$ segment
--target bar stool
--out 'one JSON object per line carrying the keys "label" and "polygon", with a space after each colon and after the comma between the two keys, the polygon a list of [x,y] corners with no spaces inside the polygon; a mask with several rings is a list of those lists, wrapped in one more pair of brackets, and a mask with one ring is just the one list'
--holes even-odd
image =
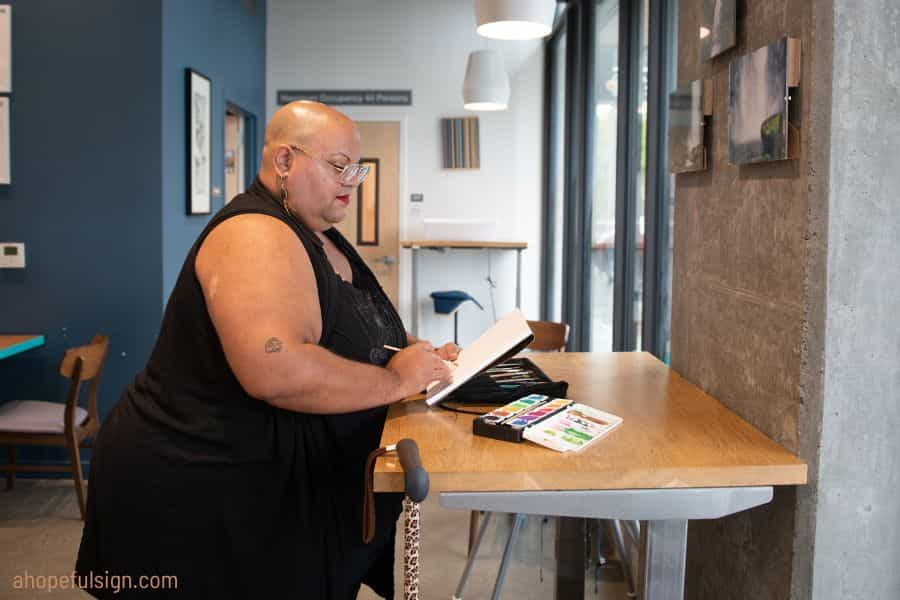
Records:
{"label": "bar stool", "polygon": [[483,306],[473,297],[464,291],[454,290],[449,291],[434,291],[430,295],[434,302],[434,308],[436,313],[441,314],[453,314],[454,320],[454,343],[458,345],[458,313],[463,303],[470,301],[474,303],[479,309],[484,310]]}

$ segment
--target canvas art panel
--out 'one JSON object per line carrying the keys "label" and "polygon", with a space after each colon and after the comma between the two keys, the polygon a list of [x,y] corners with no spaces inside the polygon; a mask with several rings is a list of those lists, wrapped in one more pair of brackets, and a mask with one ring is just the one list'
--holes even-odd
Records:
{"label": "canvas art panel", "polygon": [[737,59],[730,66],[728,139],[729,137],[729,162],[735,165],[792,158],[794,154],[789,147],[789,88],[799,84],[799,41],[784,38]]}
{"label": "canvas art panel", "polygon": [[700,47],[700,60],[705,61],[715,57],[736,45],[736,31],[737,27],[736,8],[736,0],[703,0],[703,9],[701,15],[701,21],[699,29]]}
{"label": "canvas art panel", "polygon": [[680,85],[669,97],[669,132],[668,153],[670,173],[678,173],[704,170],[708,168],[707,150],[705,136],[705,117],[712,112],[712,80],[697,80]]}

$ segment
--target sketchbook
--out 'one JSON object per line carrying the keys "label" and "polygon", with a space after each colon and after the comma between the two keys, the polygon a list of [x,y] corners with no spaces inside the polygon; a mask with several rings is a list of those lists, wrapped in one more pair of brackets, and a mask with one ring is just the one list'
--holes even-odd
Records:
{"label": "sketchbook", "polygon": [[522,312],[517,309],[498,321],[471,344],[461,350],[455,362],[451,364],[451,380],[447,382],[431,382],[426,391],[426,401],[429,406],[437,404],[464,383],[482,371],[513,356],[526,347],[535,338]]}

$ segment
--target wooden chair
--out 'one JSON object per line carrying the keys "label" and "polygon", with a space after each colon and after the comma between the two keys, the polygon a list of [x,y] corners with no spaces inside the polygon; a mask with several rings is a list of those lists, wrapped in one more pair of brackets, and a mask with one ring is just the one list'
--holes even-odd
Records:
{"label": "wooden chair", "polygon": [[[552,351],[565,352],[570,328],[568,324],[564,323],[545,321],[536,321],[528,320],[528,324],[534,334],[534,338],[527,348],[534,351]],[[479,511],[470,511],[469,535],[468,544],[468,553],[471,553],[478,528]]]}
{"label": "wooden chair", "polygon": [[[65,472],[71,468],[76,490],[82,521],[85,516],[86,502],[79,448],[91,446],[84,439],[94,437],[99,430],[100,422],[97,406],[97,390],[108,347],[108,337],[99,334],[94,336],[90,345],[71,348],[64,353],[58,372],[70,380],[68,396],[65,404],[30,400],[8,402],[0,405],[0,445],[6,445],[8,452],[8,463],[1,467],[6,472],[7,490],[12,490],[16,472],[32,471],[47,472]],[[71,466],[59,465],[28,465],[16,463],[16,445],[59,446],[68,448]],[[81,384],[90,381],[86,410],[78,405]]]}

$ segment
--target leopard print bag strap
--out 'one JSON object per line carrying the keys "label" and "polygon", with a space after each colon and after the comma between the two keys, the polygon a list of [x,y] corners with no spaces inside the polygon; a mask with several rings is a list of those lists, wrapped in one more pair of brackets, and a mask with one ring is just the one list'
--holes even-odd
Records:
{"label": "leopard print bag strap", "polygon": [[405,516],[404,533],[404,600],[419,600],[419,553],[420,531],[420,504],[405,496],[403,503]]}

